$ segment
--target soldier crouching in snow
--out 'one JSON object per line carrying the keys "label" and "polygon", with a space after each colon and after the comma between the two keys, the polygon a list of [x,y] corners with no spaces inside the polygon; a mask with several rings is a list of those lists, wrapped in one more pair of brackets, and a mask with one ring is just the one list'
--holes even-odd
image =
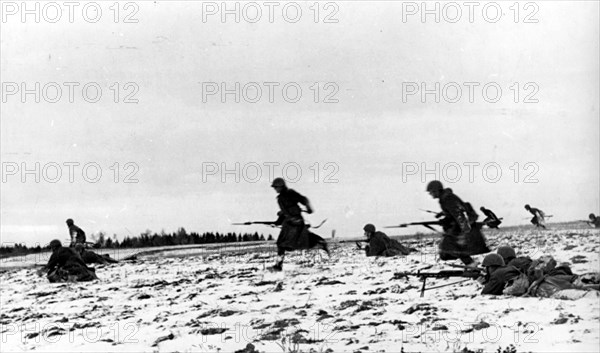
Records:
{"label": "soldier crouching in snow", "polygon": [[465,203],[448,188],[444,189],[440,181],[435,180],[428,183],[426,191],[434,198],[439,199],[440,206],[444,217],[441,221],[444,231],[443,238],[439,246],[439,251],[440,259],[445,261],[450,260],[459,259],[467,266],[476,268],[477,264],[470,256],[491,252],[486,244],[485,239],[481,231],[481,227],[476,224],[477,215],[469,204]]}
{"label": "soldier crouching in snow", "polygon": [[363,229],[368,240],[368,244],[365,248],[366,257],[375,256],[383,256],[388,257],[400,255],[407,255],[413,250],[405,247],[397,241],[388,237],[385,233],[376,230],[375,226],[372,224],[366,224]]}
{"label": "soldier crouching in snow", "polygon": [[93,268],[88,268],[78,253],[72,248],[63,247],[59,240],[54,240],[50,242],[52,254],[47,264],[42,270],[47,271],[47,279],[51,282],[83,281],[90,281],[98,279]]}
{"label": "soldier crouching in snow", "polygon": [[592,213],[590,213],[588,219],[589,217],[589,221],[585,222],[592,226],[596,228],[600,228],[600,217]]}
{"label": "soldier crouching in snow", "polygon": [[280,208],[275,225],[281,225],[281,230],[276,243],[277,244],[278,258],[276,264],[268,269],[272,271],[281,271],[284,259],[285,252],[295,250],[310,249],[318,246],[329,254],[327,243],[323,238],[309,231],[309,226],[306,225],[301,214],[301,209],[298,204],[305,205],[307,213],[311,214],[313,211],[308,199],[292,189],[287,188],[285,181],[281,178],[277,178],[272,181],[272,186],[278,194],[277,200]]}

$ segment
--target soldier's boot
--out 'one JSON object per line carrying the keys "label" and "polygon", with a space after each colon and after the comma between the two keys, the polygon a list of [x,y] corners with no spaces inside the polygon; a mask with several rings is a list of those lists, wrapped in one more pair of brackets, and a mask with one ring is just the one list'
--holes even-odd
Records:
{"label": "soldier's boot", "polygon": [[463,263],[465,267],[465,271],[469,271],[470,270],[478,267],[479,263],[476,259],[475,261],[471,256],[462,256],[464,257],[460,257],[460,259]]}
{"label": "soldier's boot", "polygon": [[270,272],[278,272],[282,271],[282,267],[284,258],[284,256],[278,256],[278,260],[274,265],[267,268]]}
{"label": "soldier's boot", "polygon": [[322,244],[323,250],[327,253],[328,257],[331,257],[330,250],[329,250],[327,242],[323,242]]}
{"label": "soldier's boot", "polygon": [[276,264],[267,268],[270,272],[278,272],[282,271],[282,264],[280,263],[276,263]]}
{"label": "soldier's boot", "polygon": [[474,269],[478,267],[479,266],[479,262],[476,260],[475,260],[470,263],[466,265],[465,265],[467,269]]}

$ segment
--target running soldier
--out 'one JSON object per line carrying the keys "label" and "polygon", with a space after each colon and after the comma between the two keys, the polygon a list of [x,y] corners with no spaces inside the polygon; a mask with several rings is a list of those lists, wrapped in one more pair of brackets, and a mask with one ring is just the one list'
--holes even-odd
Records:
{"label": "running soldier", "polygon": [[527,204],[523,207],[534,216],[533,217],[530,221],[533,224],[538,228],[541,228],[546,229],[545,222],[545,213],[541,210],[536,208],[532,208],[529,204]]}
{"label": "running soldier", "polygon": [[278,258],[275,264],[268,269],[271,271],[282,271],[282,267],[286,251],[309,249],[316,247],[323,249],[329,256],[329,250],[326,241],[319,236],[309,231],[309,227],[305,223],[301,213],[303,211],[298,204],[305,205],[307,213],[311,214],[313,211],[311,204],[307,198],[292,189],[287,188],[285,181],[281,178],[277,178],[272,181],[272,186],[278,194],[277,199],[280,210],[278,213],[278,219],[273,223],[276,225],[281,225],[281,230],[276,242]]}
{"label": "running soldier", "polygon": [[480,209],[482,212],[486,217],[483,221],[482,223],[490,228],[497,229],[498,229],[498,227],[502,222],[492,211],[482,206]]}
{"label": "running soldier", "polygon": [[481,227],[476,223],[477,215],[469,203],[465,203],[448,188],[445,189],[440,181],[434,180],[429,183],[426,190],[435,199],[439,199],[440,206],[444,217],[440,222],[444,230],[443,238],[439,246],[439,251],[440,259],[445,261],[449,260],[460,259],[467,267],[476,267],[477,264],[471,256],[491,252],[486,243],[485,239],[481,231]]}
{"label": "running soldier", "polygon": [[67,219],[66,222],[68,229],[71,241],[70,247],[74,247],[77,244],[85,244],[86,242],[86,237],[85,233],[82,229],[75,225],[73,220],[71,219]]}

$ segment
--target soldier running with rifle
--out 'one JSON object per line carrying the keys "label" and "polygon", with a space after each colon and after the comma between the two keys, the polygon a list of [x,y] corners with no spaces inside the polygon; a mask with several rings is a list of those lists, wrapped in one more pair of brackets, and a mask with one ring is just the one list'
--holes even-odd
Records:
{"label": "soldier running with rifle", "polygon": [[443,213],[444,217],[441,221],[444,231],[444,235],[439,247],[439,251],[440,259],[445,261],[449,260],[460,259],[467,267],[476,267],[477,263],[472,259],[471,255],[476,255],[490,252],[490,250],[486,245],[485,239],[481,231],[481,226],[476,223],[477,215],[469,203],[464,202],[448,188],[445,189],[440,181],[434,180],[428,184],[426,190],[434,199],[438,199]]}
{"label": "soldier running with rifle", "polygon": [[395,227],[405,227],[409,225],[423,225],[430,229],[436,230],[431,225],[441,225],[444,231],[442,240],[439,246],[439,255],[441,260],[445,261],[459,259],[469,268],[474,268],[478,265],[471,256],[491,252],[486,244],[485,239],[481,231],[481,223],[476,223],[477,215],[469,203],[465,203],[448,188],[444,188],[440,181],[434,180],[427,185],[426,191],[434,198],[439,200],[443,218],[438,221],[422,222],[417,222],[402,224]]}
{"label": "soldier running with rifle", "polygon": [[443,238],[439,246],[439,255],[441,260],[445,261],[459,259],[469,268],[474,268],[478,265],[470,256],[491,252],[486,243],[485,239],[481,231],[482,223],[476,223],[478,216],[470,204],[464,202],[457,196],[453,192],[450,188],[444,188],[442,183],[437,180],[433,180],[427,186],[426,191],[434,198],[439,200],[442,211],[436,218],[444,217],[437,221],[415,222],[385,228],[405,227],[411,225],[422,225],[437,232],[432,226],[437,224],[443,228]]}
{"label": "soldier running with rifle", "polygon": [[278,258],[276,263],[268,269],[272,271],[281,271],[286,251],[300,250],[313,248],[318,246],[329,254],[327,243],[323,238],[309,231],[309,227],[305,223],[301,213],[301,209],[298,204],[305,205],[308,215],[314,212],[308,199],[294,190],[288,188],[283,178],[277,178],[272,181],[272,186],[278,194],[277,199],[280,210],[278,213],[278,218],[273,224],[282,226],[281,231],[276,242]]}
{"label": "soldier running with rifle", "polygon": [[275,226],[281,226],[281,230],[276,242],[278,259],[275,264],[267,269],[271,271],[282,271],[282,267],[286,251],[309,249],[317,247],[323,249],[329,256],[329,251],[327,243],[323,238],[309,231],[310,226],[306,224],[301,214],[303,211],[299,205],[305,206],[308,214],[313,212],[312,206],[307,198],[294,190],[288,188],[283,178],[275,178],[271,185],[278,194],[277,201],[280,209],[277,221],[234,223],[239,225],[260,224]]}
{"label": "soldier running with rifle", "polygon": [[485,208],[485,207],[481,206],[480,209],[482,213],[486,216],[482,223],[490,228],[497,229],[498,229],[498,227],[502,222],[502,218],[498,218],[491,210]]}
{"label": "soldier running with rifle", "polygon": [[537,208],[532,207],[528,204],[527,204],[523,207],[534,216],[533,217],[533,218],[529,221],[537,227],[535,228],[541,228],[546,229],[545,222],[545,217],[546,217],[545,213],[541,210]]}

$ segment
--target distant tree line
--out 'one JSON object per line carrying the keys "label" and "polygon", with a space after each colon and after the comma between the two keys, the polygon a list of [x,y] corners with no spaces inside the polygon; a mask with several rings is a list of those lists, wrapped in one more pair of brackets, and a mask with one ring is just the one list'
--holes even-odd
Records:
{"label": "distant tree line", "polygon": [[[121,241],[118,240],[116,234],[109,238],[103,231],[95,235],[90,235],[88,241],[93,242],[95,247],[100,248],[136,248],[166,246],[198,244],[227,243],[236,242],[259,241],[265,241],[264,235],[257,233],[232,233],[206,232],[201,234],[194,232],[189,233],[183,228],[179,228],[176,232],[170,233],[163,232],[155,233],[149,230],[143,232],[138,236],[127,236]],[[0,256],[24,255],[41,252],[50,248],[47,244],[42,248],[39,244],[34,247],[28,247],[23,244],[15,244],[11,246],[7,246],[3,244],[0,248]],[[273,240],[273,236],[269,234],[267,240]],[[68,245],[63,242],[64,247]]]}

